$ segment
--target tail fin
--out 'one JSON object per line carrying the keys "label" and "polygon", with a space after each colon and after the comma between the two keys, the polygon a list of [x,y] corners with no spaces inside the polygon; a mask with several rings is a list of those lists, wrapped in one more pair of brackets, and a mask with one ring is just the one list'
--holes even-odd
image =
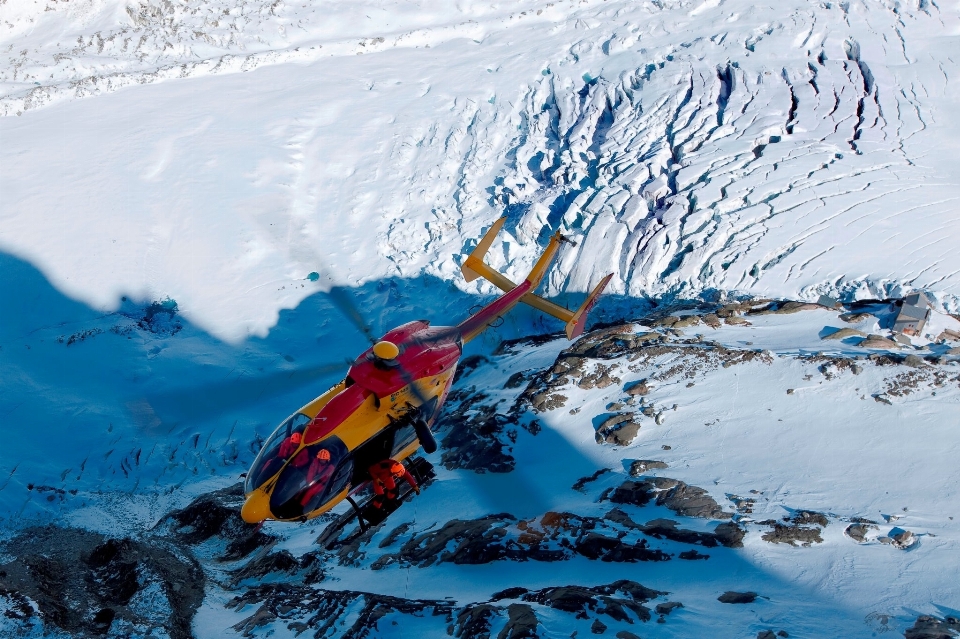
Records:
{"label": "tail fin", "polygon": [[[559,319],[565,323],[565,331],[568,339],[574,339],[583,332],[588,314],[613,275],[608,273],[592,291],[582,305],[575,311],[571,311],[530,292],[523,295],[519,301]],[[460,267],[467,282],[483,277],[505,292],[509,292],[516,288],[516,284],[484,263],[484,257],[506,220],[505,216],[496,221]],[[552,236],[548,245],[525,280],[530,283],[531,292],[541,282],[558,251],[561,243],[567,240],[558,232]]]}

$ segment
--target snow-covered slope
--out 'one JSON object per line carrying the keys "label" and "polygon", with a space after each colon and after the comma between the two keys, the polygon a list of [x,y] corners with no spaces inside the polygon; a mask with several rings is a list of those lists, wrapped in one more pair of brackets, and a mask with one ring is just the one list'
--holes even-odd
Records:
{"label": "snow-covered slope", "polygon": [[[106,632],[119,636],[544,636],[688,637],[875,636],[891,630],[914,639],[960,632],[957,566],[958,342],[940,331],[960,329],[958,195],[960,8],[955,2],[872,0],[840,2],[714,0],[457,2],[357,0],[353,1],[9,0],[0,4],[0,485],[2,633],[41,637]],[[556,322],[520,308],[476,343],[446,413],[436,481],[379,529],[353,546],[329,553],[315,543],[327,521],[252,530],[239,522],[236,481],[276,423],[343,374],[331,368],[365,346],[323,294],[332,282],[347,286],[377,332],[419,316],[450,324],[494,290],[486,283],[464,284],[457,265],[485,229],[501,214],[509,218],[489,262],[511,277],[522,277],[554,229],[573,237],[548,277],[545,293],[571,304],[608,271],[615,277],[594,317],[613,327],[572,346],[562,340],[509,341],[557,331]],[[893,306],[856,302],[923,289],[937,306],[926,333],[908,347],[887,341]],[[782,301],[815,301],[822,292],[844,299],[850,316]],[[764,312],[758,296],[781,300]]]}
{"label": "snow-covered slope", "polygon": [[526,270],[545,231],[561,227],[585,241],[551,276],[549,291],[582,290],[608,271],[616,272],[612,290],[637,295],[686,294],[716,287],[811,299],[824,290],[856,297],[883,297],[909,287],[932,289],[954,306],[959,268],[955,252],[957,183],[956,6],[929,2],[727,2],[472,3],[324,3],[324,9],[292,3],[8,3],[3,6],[4,92],[1,246],[38,264],[59,287],[98,308],[114,309],[123,294],[176,298],[187,317],[217,335],[235,341],[250,333],[264,335],[282,308],[291,308],[311,292],[299,286],[310,272],[334,268],[346,284],[426,272],[453,280],[457,254],[503,211],[512,219],[499,261],[514,275]]}

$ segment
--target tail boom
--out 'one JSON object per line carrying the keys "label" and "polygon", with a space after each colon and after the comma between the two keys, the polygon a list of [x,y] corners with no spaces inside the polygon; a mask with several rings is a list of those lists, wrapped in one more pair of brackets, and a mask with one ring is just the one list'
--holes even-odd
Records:
{"label": "tail boom", "polygon": [[466,320],[457,327],[465,343],[479,334],[493,322],[507,312],[518,302],[522,302],[564,322],[567,337],[572,340],[583,332],[588,314],[613,275],[606,275],[576,311],[571,311],[533,293],[545,275],[565,238],[558,232],[552,236],[548,245],[525,280],[519,286],[484,263],[484,257],[505,222],[504,216],[493,224],[461,266],[465,278],[468,282],[482,277],[501,289],[505,294]]}

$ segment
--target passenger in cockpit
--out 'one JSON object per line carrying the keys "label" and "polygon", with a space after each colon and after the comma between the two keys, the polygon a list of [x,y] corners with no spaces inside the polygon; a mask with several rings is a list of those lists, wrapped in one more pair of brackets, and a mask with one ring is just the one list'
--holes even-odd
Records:
{"label": "passenger in cockpit", "polygon": [[313,498],[324,490],[334,470],[334,465],[331,461],[330,451],[322,448],[318,452],[316,456],[312,461],[306,475],[308,486],[300,500],[301,505],[305,507]]}

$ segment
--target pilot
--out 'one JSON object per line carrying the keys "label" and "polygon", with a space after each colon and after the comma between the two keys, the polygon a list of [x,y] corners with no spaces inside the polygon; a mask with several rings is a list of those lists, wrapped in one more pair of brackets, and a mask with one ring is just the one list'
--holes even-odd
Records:
{"label": "pilot", "polygon": [[279,456],[285,459],[294,453],[299,447],[302,440],[302,436],[300,432],[294,432],[283,440],[279,449]]}
{"label": "pilot", "polygon": [[329,450],[325,449],[320,449],[312,461],[306,473],[306,480],[309,485],[307,489],[304,493],[300,501],[302,506],[306,507],[313,498],[324,490],[334,470],[334,465],[331,461],[331,456]]}
{"label": "pilot", "polygon": [[396,481],[402,478],[407,481],[411,487],[418,495],[421,491],[415,479],[401,463],[392,459],[387,459],[370,466],[369,471],[372,479],[375,496],[373,502],[374,507],[381,508],[385,500],[397,499],[398,495]]}

